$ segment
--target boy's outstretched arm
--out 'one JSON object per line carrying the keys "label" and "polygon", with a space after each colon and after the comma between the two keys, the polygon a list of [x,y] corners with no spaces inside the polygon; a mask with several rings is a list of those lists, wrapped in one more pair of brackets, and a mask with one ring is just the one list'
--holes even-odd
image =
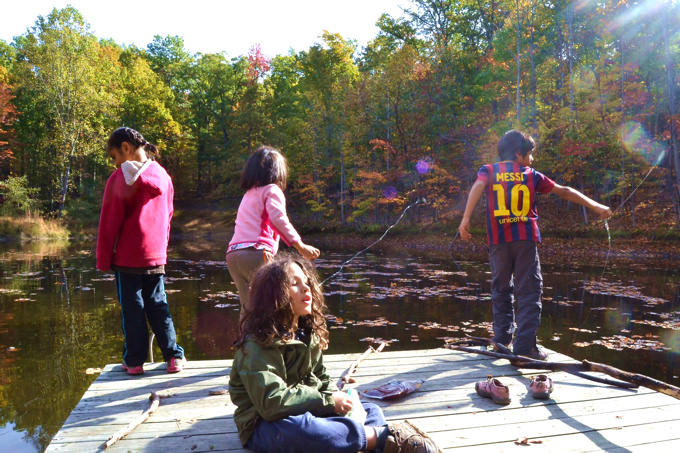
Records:
{"label": "boy's outstretched arm", "polygon": [[485,188],[485,182],[478,179],[473,185],[470,191],[463,217],[458,229],[461,237],[464,240],[470,240],[472,237],[469,231],[470,216],[482,195]]}
{"label": "boy's outstretched arm", "polygon": [[592,210],[602,218],[602,219],[607,220],[613,215],[610,207],[599,203],[588,197],[579,191],[568,186],[564,186],[557,184],[555,184],[551,192],[561,198],[574,203],[585,206]]}

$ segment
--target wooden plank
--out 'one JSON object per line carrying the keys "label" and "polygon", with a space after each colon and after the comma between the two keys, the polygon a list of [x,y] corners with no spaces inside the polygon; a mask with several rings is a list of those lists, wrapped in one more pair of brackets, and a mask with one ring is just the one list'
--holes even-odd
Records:
{"label": "wooden plank", "polygon": [[[168,434],[164,433],[153,438],[141,439],[132,439],[124,438],[106,450],[106,452],[117,453],[123,453],[143,451],[165,453],[170,452],[191,453],[214,452],[228,451],[249,452],[241,446],[238,436],[228,436],[223,433],[185,437],[181,434],[173,433]],[[46,453],[59,452],[88,452],[103,451],[104,442],[82,439],[82,441],[52,444],[46,449]]]}
{"label": "wooden plank", "polygon": [[657,423],[644,424],[622,428],[618,427],[593,431],[587,431],[564,435],[559,435],[530,439],[540,441],[540,444],[530,444],[530,447],[515,444],[515,441],[498,442],[474,446],[453,447],[443,448],[447,452],[464,453],[509,452],[526,452],[528,448],[532,453],[551,452],[629,452],[648,452],[655,453],[679,451],[680,441],[677,428],[678,424],[677,420],[670,420]]}
{"label": "wooden plank", "polygon": [[[549,409],[540,404],[519,410],[491,411],[488,417],[479,417],[477,412],[472,412],[471,416],[462,418],[460,413],[453,414],[449,411],[446,417],[432,417],[425,411],[425,417],[419,423],[423,428],[433,432],[438,431],[459,430],[472,427],[478,427],[481,422],[486,426],[498,426],[510,423],[530,422],[537,419],[552,417],[556,419],[561,417],[552,415]],[[157,417],[157,413],[134,431],[126,438],[143,438],[152,437],[161,432],[169,432],[177,429],[196,435],[210,434],[216,432],[237,433],[233,419],[223,414],[208,416],[194,407],[193,414],[189,413],[183,417],[170,420],[166,417],[163,421]],[[604,405],[600,400],[571,403],[559,407],[565,417],[573,417],[614,411],[618,414],[630,409],[657,408],[669,404],[658,392],[631,398],[623,398],[616,403],[615,409],[610,405]],[[83,426],[76,429],[66,429],[52,441],[63,442],[69,439],[74,440],[85,436],[93,440],[105,440],[123,424],[118,425],[111,424],[95,426]],[[419,407],[414,407],[414,412],[399,414],[398,419],[417,418]]]}
{"label": "wooden plank", "polygon": [[[570,451],[594,450],[603,445],[624,449],[624,445],[636,445],[645,448],[658,440],[659,445],[675,447],[680,440],[667,426],[680,420],[680,401],[648,389],[628,390],[588,381],[563,372],[549,373],[543,371],[517,369],[508,362],[476,354],[440,349],[429,350],[387,351],[369,356],[358,369],[356,389],[361,391],[395,379],[426,379],[420,390],[396,402],[369,400],[382,407],[388,420],[410,419],[427,431],[446,450],[494,451],[524,448],[513,444],[522,431],[540,437],[543,443],[532,445],[532,451],[563,451],[567,441]],[[111,434],[148,408],[148,397],[150,390],[170,393],[153,416],[112,447],[109,451],[185,451],[194,453],[204,451],[242,451],[233,419],[234,406],[227,395],[210,396],[209,390],[227,389],[231,360],[193,361],[180,374],[167,374],[164,363],[145,364],[145,374],[140,377],[127,376],[118,364],[109,364],[86,392],[48,448],[47,452],[98,451]],[[513,400],[509,406],[499,406],[475,393],[474,384],[490,374],[499,377],[510,387]],[[527,395],[529,376],[541,373],[550,374],[555,384],[555,390],[550,400],[535,400]],[[325,365],[335,380],[359,354],[325,355]],[[550,361],[574,361],[563,354],[550,353]],[[666,431],[660,434],[658,426],[666,426]]]}
{"label": "wooden plank", "polygon": [[648,425],[673,421],[677,424],[680,420],[680,406],[666,406],[657,408],[629,409],[624,414],[617,411],[604,414],[597,414],[572,417],[567,416],[556,419],[540,420],[518,423],[510,423],[498,426],[484,423],[480,416],[480,426],[472,428],[436,431],[436,421],[431,425],[432,421],[425,418],[420,418],[416,420],[418,426],[423,427],[442,448],[471,446],[513,442],[518,438],[523,437],[534,439],[578,433],[586,433],[603,430],[622,430],[629,426]]}

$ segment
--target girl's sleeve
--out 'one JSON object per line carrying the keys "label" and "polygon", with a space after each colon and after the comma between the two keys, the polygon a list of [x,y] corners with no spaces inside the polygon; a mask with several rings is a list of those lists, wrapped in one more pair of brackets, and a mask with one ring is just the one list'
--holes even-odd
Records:
{"label": "girl's sleeve", "polygon": [[316,377],[320,380],[322,384],[319,390],[322,392],[333,392],[338,390],[337,385],[333,381],[327,371],[323,362],[323,355],[319,347],[315,365],[313,372]]}
{"label": "girl's sleeve", "polygon": [[171,222],[174,212],[174,186],[171,179],[169,177],[168,193],[169,191],[168,197],[168,201],[169,205],[168,210],[169,212],[167,232],[167,240],[169,243],[171,227]]}
{"label": "girl's sleeve", "polygon": [[98,230],[96,254],[96,268],[102,271],[107,271],[111,269],[114,250],[123,221],[124,217],[124,202],[115,189],[115,182],[114,178],[110,178],[106,186],[104,194]]}
{"label": "girl's sleeve", "polygon": [[281,354],[278,348],[263,348],[256,351],[245,352],[244,359],[238,373],[252,403],[260,416],[267,421],[274,421],[290,415],[297,415],[309,412],[316,416],[332,415],[335,411],[335,405],[333,397],[330,393],[322,393],[317,388],[299,384],[290,387],[281,376],[285,371],[285,365]]}
{"label": "girl's sleeve", "polygon": [[270,221],[287,245],[290,246],[300,241],[301,238],[291,223],[286,213],[286,204],[285,197],[282,190],[278,186],[273,184],[270,189],[265,195],[265,207],[269,216]]}

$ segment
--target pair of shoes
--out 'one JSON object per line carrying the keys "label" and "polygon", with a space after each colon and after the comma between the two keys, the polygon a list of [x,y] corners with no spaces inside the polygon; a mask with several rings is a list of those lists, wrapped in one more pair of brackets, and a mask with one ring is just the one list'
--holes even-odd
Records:
{"label": "pair of shoes", "polygon": [[383,452],[386,453],[438,453],[442,451],[427,434],[419,429],[408,420],[405,421],[392,423],[388,424],[389,435],[387,438]]}
{"label": "pair of shoes", "polygon": [[[497,404],[506,405],[510,403],[511,399],[509,393],[509,387],[501,383],[498,379],[488,376],[487,381],[480,381],[475,384],[475,390],[481,396],[490,398]],[[542,375],[532,376],[529,388],[529,393],[533,398],[540,399],[549,399],[554,388],[553,381],[547,375],[541,374]]]}
{"label": "pair of shoes", "polygon": [[142,365],[136,366],[128,366],[124,361],[121,366],[123,370],[127,372],[128,375],[140,375],[144,373],[144,370]]}
{"label": "pair of shoes", "polygon": [[167,363],[167,373],[174,373],[181,372],[187,364],[187,361],[185,357],[180,358],[172,357]]}
{"label": "pair of shoes", "polygon": [[496,404],[505,405],[509,404],[511,400],[509,393],[509,388],[498,380],[489,375],[486,381],[480,381],[475,384],[475,391],[481,396],[491,398]]}
{"label": "pair of shoes", "polygon": [[543,349],[536,346],[529,352],[524,354],[516,352],[515,351],[515,355],[518,355],[528,357],[537,360],[545,361],[547,358],[547,354]]}
{"label": "pair of shoes", "polygon": [[540,375],[531,377],[531,381],[529,387],[529,392],[533,398],[540,399],[549,399],[554,388],[552,380],[547,376],[542,374]]}

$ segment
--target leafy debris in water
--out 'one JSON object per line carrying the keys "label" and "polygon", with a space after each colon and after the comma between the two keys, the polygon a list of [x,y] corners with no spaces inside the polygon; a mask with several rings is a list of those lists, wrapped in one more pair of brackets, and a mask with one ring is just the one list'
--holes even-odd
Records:
{"label": "leafy debris in water", "polygon": [[584,281],[584,290],[592,294],[599,294],[611,296],[623,297],[642,301],[649,305],[656,305],[669,302],[664,299],[647,296],[643,295],[640,289],[634,286],[627,286],[619,281],[615,282],[593,281]]}

